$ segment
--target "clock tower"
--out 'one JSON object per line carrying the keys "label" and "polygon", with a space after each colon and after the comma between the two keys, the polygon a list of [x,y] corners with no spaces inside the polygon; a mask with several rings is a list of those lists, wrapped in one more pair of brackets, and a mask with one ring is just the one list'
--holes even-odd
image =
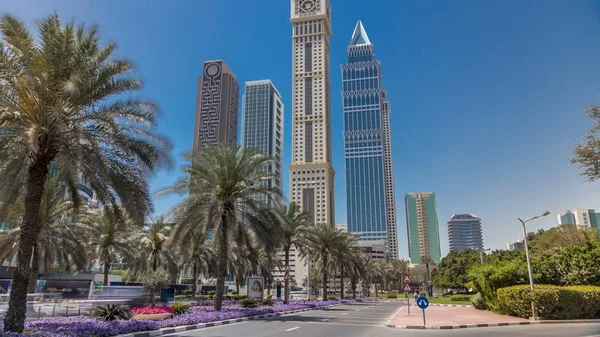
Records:
{"label": "clock tower", "polygon": [[290,167],[290,201],[294,202],[303,210],[311,214],[314,223],[326,223],[335,225],[334,180],[335,173],[331,163],[331,104],[330,81],[330,63],[331,9],[329,0],[291,0],[291,9],[292,38],[293,44],[292,67],[293,78],[292,123],[292,163]]}

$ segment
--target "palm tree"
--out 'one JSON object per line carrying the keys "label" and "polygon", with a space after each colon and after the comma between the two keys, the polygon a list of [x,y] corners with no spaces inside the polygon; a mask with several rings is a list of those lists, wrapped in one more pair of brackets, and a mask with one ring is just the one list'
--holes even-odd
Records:
{"label": "palm tree", "polygon": [[[281,234],[283,242],[284,260],[284,267],[289,266],[290,252],[292,246],[298,247],[301,243],[302,240],[301,235],[301,229],[305,227],[310,221],[310,214],[307,212],[301,212],[293,201],[286,210],[285,205],[281,205],[276,210],[277,214],[282,226],[281,229]],[[289,303],[290,290],[289,287],[289,279],[286,278],[284,284],[284,305]]]}
{"label": "palm tree", "polygon": [[353,295],[352,295],[354,299],[357,296],[356,291],[357,285],[360,279],[364,276],[365,272],[365,263],[367,256],[363,252],[359,250],[348,259],[352,262],[347,270],[348,277],[350,278],[350,282]]}
{"label": "palm tree", "polygon": [[104,286],[108,286],[108,277],[111,264],[124,260],[131,261],[135,261],[136,243],[139,242],[139,230],[141,226],[134,225],[134,222],[130,219],[122,219],[112,212],[112,208],[106,208],[82,216],[80,222],[84,226],[89,238],[88,247],[93,250],[92,260],[95,261],[102,266],[104,275],[103,282]]}
{"label": "palm tree", "polygon": [[399,290],[401,290],[403,281],[405,275],[408,274],[410,263],[410,261],[402,259],[398,259],[400,260],[396,260],[392,261],[392,262],[394,277],[396,280],[396,285]]}
{"label": "palm tree", "polygon": [[431,256],[426,256],[421,256],[420,260],[420,264],[425,265],[426,269],[427,277],[426,281],[428,282],[431,281],[430,274],[430,267],[435,267],[436,263]]}
{"label": "palm tree", "polygon": [[236,285],[236,292],[240,294],[240,289],[245,284],[248,275],[258,263],[257,258],[257,253],[251,245],[236,244],[234,241],[230,246],[228,257],[228,266],[227,270],[233,273]]}
{"label": "palm tree", "polygon": [[328,292],[328,280],[330,265],[330,258],[345,246],[344,231],[335,228],[335,226],[330,224],[317,224],[313,226],[307,226],[302,229],[306,238],[303,243],[303,255],[315,259],[322,274],[322,280],[323,300],[327,300]]}
{"label": "palm tree", "polygon": [[227,274],[227,267],[230,239],[242,243],[246,230],[251,231],[257,243],[264,247],[276,247],[279,242],[277,223],[274,213],[268,206],[268,201],[277,202],[281,192],[266,185],[265,181],[272,178],[272,174],[260,170],[271,161],[256,150],[222,145],[214,147],[209,147],[195,153],[186,155],[186,159],[192,163],[184,168],[185,176],[169,188],[163,190],[158,194],[177,193],[188,196],[171,211],[177,220],[177,236],[195,232],[199,228],[204,232],[211,231],[218,249],[217,285],[214,309],[220,312],[222,305],[225,279]]}
{"label": "palm tree", "polygon": [[173,277],[177,274],[177,269],[175,259],[171,251],[166,249],[167,241],[169,237],[171,229],[169,225],[165,224],[163,218],[159,217],[152,222],[148,228],[138,234],[140,237],[138,249],[136,250],[137,256],[131,265],[131,276],[137,279],[143,279],[149,273],[154,273],[160,268],[164,269]]}
{"label": "palm tree", "polygon": [[257,252],[258,256],[257,260],[257,264],[255,272],[263,277],[264,277],[266,287],[268,290],[267,294],[270,294],[271,288],[275,279],[274,276],[274,270],[281,270],[283,266],[282,262],[280,261],[274,253],[264,249],[259,249]]}
{"label": "palm tree", "polygon": [[[363,266],[363,289],[366,288],[369,296],[370,296],[371,284],[376,282],[380,276],[378,267],[376,261],[371,257],[367,255],[364,255]],[[376,297],[377,295],[377,288],[375,285]]]}
{"label": "palm tree", "polygon": [[199,275],[208,276],[216,270],[216,254],[211,242],[206,239],[206,235],[201,231],[197,231],[189,235],[181,237],[171,236],[168,247],[172,247],[178,258],[177,265],[183,270],[191,270],[193,290],[195,293]]}
{"label": "palm tree", "polygon": [[344,299],[344,287],[345,283],[344,280],[352,271],[356,264],[359,257],[360,250],[357,244],[357,236],[348,232],[341,232],[339,247],[334,253],[332,257],[333,266],[340,271],[340,284],[341,298]]}
{"label": "palm tree", "polygon": [[3,42],[0,42],[0,124],[0,172],[3,182],[0,186],[0,203],[3,209],[17,199],[21,190],[25,189],[24,213],[8,311],[5,316],[5,331],[21,332],[24,327],[27,288],[30,274],[30,261],[39,233],[40,206],[50,163],[55,161],[76,208],[81,201],[75,189],[79,176],[88,182],[104,205],[120,205],[140,223],[151,208],[146,176],[169,162],[168,151],[170,147],[165,139],[155,134],[157,106],[152,102],[132,97],[130,93],[141,88],[141,82],[133,76],[133,67],[129,62],[113,58],[116,43],[100,46],[97,27],[75,26],[74,21],[63,27],[58,15],[54,14],[38,23],[38,40],[28,30],[26,25],[9,15],[2,15],[0,22]]}
{"label": "palm tree", "polygon": [[[31,274],[29,278],[28,292],[34,292],[39,271],[41,266],[45,273],[51,272],[55,263],[68,271],[73,263],[79,269],[86,266],[86,249],[76,224],[72,220],[73,203],[63,198],[60,194],[55,180],[48,180],[45,185],[40,212],[40,230],[37,241],[34,247],[31,262]],[[20,227],[22,223],[21,214],[13,213],[8,221],[17,227],[11,230],[0,231],[0,261],[17,254],[19,240],[21,232]],[[22,199],[18,200],[16,205],[23,205]]]}

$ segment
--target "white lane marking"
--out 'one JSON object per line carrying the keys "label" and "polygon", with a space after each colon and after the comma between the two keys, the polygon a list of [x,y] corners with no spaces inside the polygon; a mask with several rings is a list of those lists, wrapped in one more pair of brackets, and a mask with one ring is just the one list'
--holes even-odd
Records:
{"label": "white lane marking", "polygon": [[343,315],[348,315],[348,313],[344,313]]}
{"label": "white lane marking", "polygon": [[291,328],[284,331],[289,331],[287,332],[295,330],[301,328],[299,327],[295,327]]}
{"label": "white lane marking", "polygon": [[[223,324],[215,326],[210,327],[206,327],[193,330],[199,332],[202,331],[213,329],[221,328],[233,325],[235,324],[236,325],[240,324],[249,323],[248,321],[244,321],[242,322],[237,322],[226,324],[223,325]],[[162,336],[165,337],[170,337],[168,336],[176,337],[180,337],[181,335],[181,333],[187,332],[189,331],[184,331],[180,332],[177,332],[172,334],[164,335]],[[192,331],[192,330],[188,330],[191,331]]]}
{"label": "white lane marking", "polygon": [[324,321],[329,321],[329,318],[325,318],[327,319],[324,319],[321,321],[326,322]]}

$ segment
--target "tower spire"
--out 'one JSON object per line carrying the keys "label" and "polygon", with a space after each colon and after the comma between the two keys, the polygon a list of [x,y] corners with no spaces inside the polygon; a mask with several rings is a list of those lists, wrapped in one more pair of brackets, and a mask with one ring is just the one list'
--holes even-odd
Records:
{"label": "tower spire", "polygon": [[357,23],[355,28],[349,45],[351,46],[356,45],[370,45],[371,43],[367,34],[365,30],[361,20],[360,19]]}

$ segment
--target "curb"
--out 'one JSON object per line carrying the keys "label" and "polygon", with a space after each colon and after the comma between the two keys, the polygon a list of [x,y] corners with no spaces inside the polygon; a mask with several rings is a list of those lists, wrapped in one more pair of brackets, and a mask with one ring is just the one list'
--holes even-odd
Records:
{"label": "curb", "polygon": [[471,305],[465,305],[447,304],[436,304],[430,303],[429,306],[447,307],[460,307],[473,308],[473,306]]}
{"label": "curb", "polygon": [[496,327],[507,326],[531,325],[548,324],[565,324],[588,323],[600,323],[600,319],[581,319],[579,320],[551,320],[537,321],[515,322],[500,323],[478,324],[452,325],[433,326],[413,325],[396,325],[386,324],[386,327],[392,328],[403,329],[437,330],[457,329],[472,328]]}
{"label": "curb", "polygon": [[320,307],[294,310],[255,316],[251,316],[234,319],[232,319],[207,323],[202,323],[194,325],[190,325],[164,328],[157,330],[152,330],[127,334],[119,334],[114,337],[152,337],[159,336],[181,332],[206,328],[236,323],[253,320],[257,320],[285,315],[295,313],[339,306],[343,304],[335,304],[337,305],[332,305]]}

